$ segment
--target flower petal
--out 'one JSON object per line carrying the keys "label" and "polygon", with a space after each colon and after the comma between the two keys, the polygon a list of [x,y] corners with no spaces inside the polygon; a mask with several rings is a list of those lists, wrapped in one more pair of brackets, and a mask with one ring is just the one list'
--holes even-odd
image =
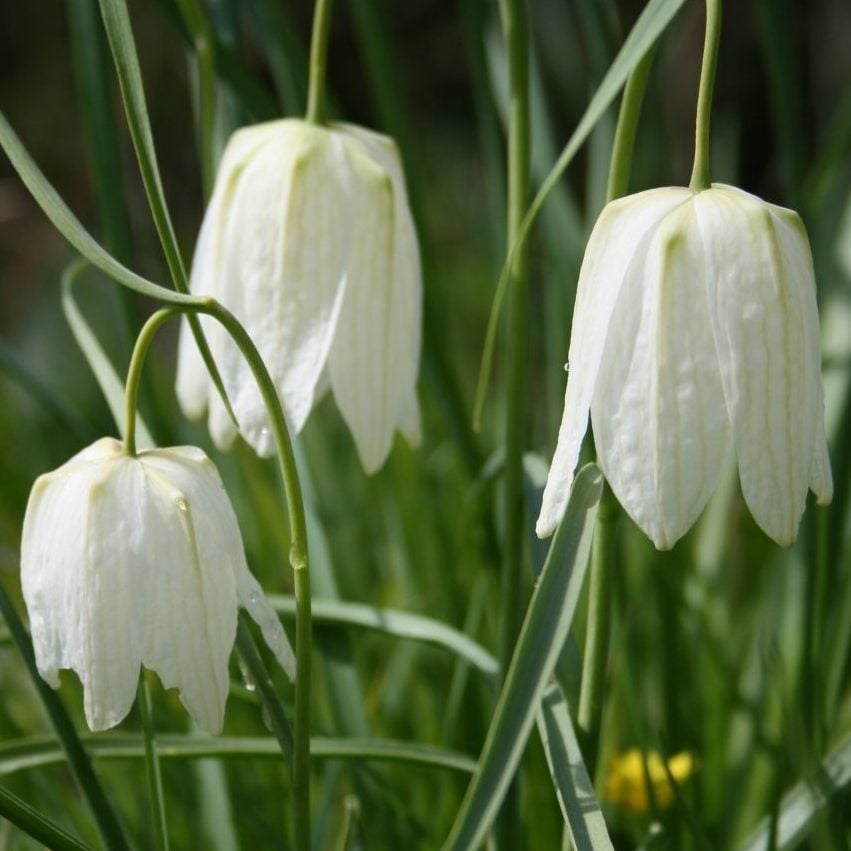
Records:
{"label": "flower petal", "polygon": [[214,464],[199,449],[155,450],[140,454],[138,464],[145,478],[144,507],[149,535],[139,569],[144,570],[147,612],[142,628],[142,663],[158,674],[165,688],[179,688],[181,702],[201,727],[212,733],[220,733],[229,686],[228,663],[236,632],[237,612],[234,563],[245,562],[236,518]]}
{"label": "flower petal", "polygon": [[758,525],[782,546],[792,544],[803,510],[812,466],[815,441],[815,420],[820,375],[813,379],[811,332],[801,304],[801,294],[813,282],[800,279],[800,263],[789,263],[783,252],[796,254],[801,248],[786,243],[786,236],[776,230],[774,218],[765,202],[740,190],[720,186],[696,195],[695,206],[706,250],[708,300],[726,401],[731,420],[744,497]]}
{"label": "flower petal", "polygon": [[688,189],[666,188],[641,193],[610,203],[601,213],[589,240],[579,277],[569,353],[569,368],[564,411],[556,449],[544,492],[541,512],[535,529],[539,537],[547,537],[553,533],[565,510],[583,437],[587,429],[590,408],[612,312],[628,269],[640,244],[666,214],[692,196]]}
{"label": "flower petal", "polygon": [[690,528],[714,491],[730,441],[730,431],[711,328],[707,320],[703,249],[691,202],[675,209],[664,218],[644,247],[638,249],[626,277],[610,322],[592,407],[592,424],[601,467],[622,506],[659,549],[669,549]]}

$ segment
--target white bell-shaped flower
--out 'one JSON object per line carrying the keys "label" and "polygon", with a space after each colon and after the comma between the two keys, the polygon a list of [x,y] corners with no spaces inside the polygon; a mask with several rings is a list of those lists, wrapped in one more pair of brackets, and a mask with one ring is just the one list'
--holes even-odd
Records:
{"label": "white bell-shaped flower", "polygon": [[569,368],[563,420],[537,526],[539,536],[551,535],[563,515],[590,413],[600,465],[621,505],[660,549],[668,549],[692,526],[714,490],[727,452],[734,448],[744,497],[758,525],[783,546],[794,542],[809,486],[823,505],[832,498],[832,480],[824,428],[824,410],[815,281],[807,234],[797,214],[735,188],[718,185],[698,193],[685,188],[654,189],[611,202],[602,212],[591,235],[580,272],[568,360]]}
{"label": "white bell-shaped flower", "polygon": [[[315,404],[329,387],[354,439],[364,468],[371,473],[383,464],[398,428],[413,444],[419,441],[419,411],[415,391],[420,351],[422,286],[418,248],[398,153],[390,138],[350,125],[322,127],[291,118],[237,130],[226,148],[196,247],[191,276],[191,293],[215,297],[235,314],[252,337],[277,386],[289,424],[298,433]],[[247,366],[229,337],[210,320],[201,320],[244,438],[263,457],[275,450],[265,409]],[[219,448],[228,448],[237,432],[210,380],[191,334],[184,323],[179,352],[177,395],[184,413],[196,419],[208,408],[210,433]]]}
{"label": "white bell-shaped flower", "polygon": [[229,685],[228,662],[235,639],[238,602],[242,603],[259,625],[266,641],[292,679],[295,672],[294,655],[278,618],[248,568],[236,517],[214,464],[199,448],[187,447],[147,450],[132,458],[122,453],[122,443],[103,437],[55,470],[38,478],[31,492],[24,521],[21,557],[22,588],[29,615],[36,661],[40,674],[52,687],[59,687],[58,670],[74,669],[84,686],[84,713],[93,732],[113,727],[127,716],[136,695],[141,665],[157,672],[165,688],[178,688],[183,705],[201,727],[215,734],[221,730]]}

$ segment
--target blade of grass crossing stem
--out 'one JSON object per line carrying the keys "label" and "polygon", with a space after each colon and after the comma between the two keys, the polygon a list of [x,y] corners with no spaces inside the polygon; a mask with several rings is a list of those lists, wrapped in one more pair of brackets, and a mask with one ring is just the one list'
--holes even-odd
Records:
{"label": "blade of grass crossing stem", "polygon": [[33,684],[39,696],[64,752],[71,772],[81,793],[88,805],[105,847],[109,851],[123,851],[129,847],[122,828],[92,767],[91,762],[69,717],[57,693],[46,684],[38,672],[30,639],[3,587],[0,584],[0,610],[15,644],[24,661]]}
{"label": "blade of grass crossing stem", "polygon": [[[186,295],[189,291],[187,275],[169,213],[159,171],[144,93],[140,68],[125,0],[100,0],[101,13],[115,64],[130,131],[153,219],[174,285],[178,292]],[[198,316],[190,313],[187,318],[201,355],[231,420],[239,427],[202,330]]]}
{"label": "blade of grass crossing stem", "polygon": [[[401,763],[472,774],[477,765],[468,755],[442,748],[413,742],[365,738],[335,738],[313,737],[311,741],[311,754],[315,759],[387,762]],[[181,734],[161,734],[156,738],[160,760],[195,760],[256,757],[276,760],[280,758],[280,744],[272,737],[212,737]],[[0,775],[61,763],[65,757],[54,740],[44,736],[36,736],[0,744]],[[112,760],[145,759],[144,741],[139,735],[99,734],[85,737],[86,745],[96,759]]]}
{"label": "blade of grass crossing stem", "polygon": [[59,851],[93,851],[89,846],[73,836],[34,809],[21,799],[0,786],[0,815],[31,837],[42,843],[45,847]]}
{"label": "blade of grass crossing stem", "polygon": [[649,0],[590,102],[577,126],[529,207],[520,226],[518,234],[507,255],[494,295],[483,352],[475,401],[473,420],[476,430],[480,428],[482,410],[489,382],[500,314],[515,259],[526,240],[540,210],[578,151],[625,83],[629,75],[668,25],[686,0]]}
{"label": "blade of grass crossing stem", "polygon": [[264,712],[264,718],[277,740],[281,752],[288,766],[292,767],[293,757],[293,734],[282,705],[278,697],[270,676],[262,659],[247,624],[244,612],[240,612],[236,640],[236,646],[241,662],[255,687]]}
{"label": "blade of grass crossing stem", "polygon": [[[783,798],[777,822],[776,851],[789,851],[800,846],[816,819],[830,800],[846,791],[851,785],[851,734],[847,734],[823,761],[816,775],[798,782]],[[771,846],[772,821],[770,817],[763,820],[741,847],[741,851],[767,851]]]}
{"label": "blade of grass crossing stem", "polygon": [[613,851],[613,846],[589,776],[583,760],[578,741],[570,716],[566,700],[559,686],[551,685],[545,694],[538,711],[537,726],[561,809],[576,851]]}
{"label": "blade of grass crossing stem", "polygon": [[[121,435],[125,432],[125,410],[124,397],[125,389],[122,381],[76,303],[72,289],[89,266],[88,260],[79,259],[68,266],[62,276],[62,286],[61,301],[64,314],[74,337],[89,365],[106,400]],[[142,449],[153,448],[155,444],[140,414],[137,411],[136,438],[137,448]]]}
{"label": "blade of grass crossing stem", "polygon": [[540,701],[570,628],[586,570],[598,504],[602,490],[602,475],[595,465],[586,465],[575,479],[565,515],[555,534],[546,563],[533,593],[477,768],[444,847],[444,851],[472,851],[480,846],[493,822],[520,760],[533,725]]}

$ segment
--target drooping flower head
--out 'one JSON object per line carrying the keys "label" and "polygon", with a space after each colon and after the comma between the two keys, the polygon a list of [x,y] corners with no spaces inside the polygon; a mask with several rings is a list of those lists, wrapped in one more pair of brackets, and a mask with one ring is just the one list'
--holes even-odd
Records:
{"label": "drooping flower head", "polygon": [[[413,443],[419,438],[419,414],[415,391],[420,349],[421,275],[417,243],[397,149],[390,138],[351,125],[324,127],[288,118],[240,130],[229,140],[196,247],[191,277],[192,293],[215,297],[235,314],[251,335],[276,384],[291,428],[299,432],[314,405],[329,387],[352,434],[364,468],[371,473],[384,463],[397,428]],[[275,449],[262,402],[246,365],[229,337],[209,320],[203,325],[244,438],[264,457]],[[216,444],[224,449],[236,438],[235,428],[208,377],[192,336],[184,325],[180,346],[177,385],[179,402],[187,415],[199,418],[208,407],[210,431]]]}
{"label": "drooping flower head", "polygon": [[685,188],[654,189],[614,201],[603,210],[590,237],[580,273],[568,358],[569,368],[563,420],[537,526],[539,536],[550,535],[563,514],[590,413],[600,464],[615,494],[627,512],[660,549],[668,549],[692,526],[715,488],[727,452],[734,449],[745,501],[759,526],[778,543],[789,546],[795,538],[809,486],[823,505],[832,499],[832,481],[824,429],[824,410],[814,272],[806,231],[798,215],[731,186],[715,185],[699,193]]}
{"label": "drooping flower head", "polygon": [[21,558],[22,588],[29,615],[36,661],[40,674],[52,687],[59,687],[58,670],[74,669],[83,684],[85,718],[93,732],[113,727],[127,716],[136,695],[141,664],[157,672],[165,688],[178,688],[181,702],[201,727],[216,734],[221,729],[229,685],[228,662],[236,634],[238,601],[244,605],[261,628],[265,639],[290,677],[294,676],[294,657],[280,622],[248,568],[237,521],[215,466],[199,448],[183,447],[142,451],[134,459],[124,454],[120,442],[103,437],[54,471],[41,476],[32,488],[24,521]]}

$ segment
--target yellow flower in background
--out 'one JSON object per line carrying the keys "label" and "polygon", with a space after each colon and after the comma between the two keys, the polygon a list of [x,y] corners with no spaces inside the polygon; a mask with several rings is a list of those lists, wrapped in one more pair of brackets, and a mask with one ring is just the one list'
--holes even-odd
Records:
{"label": "yellow flower in background", "polygon": [[280,621],[247,566],[237,520],[214,463],[200,449],[188,447],[148,450],[129,458],[118,440],[102,438],[35,482],[27,505],[21,545],[21,578],[39,674],[54,688],[59,687],[59,669],[74,669],[83,685],[85,718],[93,732],[111,728],[125,719],[135,699],[141,666],[157,672],[165,688],[178,688],[181,702],[200,727],[215,734],[221,730],[229,685],[228,665],[236,634],[238,604],[242,604],[260,627],[269,648],[292,679],[296,662]]}
{"label": "yellow flower in background", "polygon": [[[353,125],[318,126],[294,118],[243,128],[233,135],[224,153],[196,247],[190,282],[193,295],[214,297],[234,313],[252,337],[276,385],[291,428],[300,432],[311,410],[329,389],[351,432],[365,471],[374,473],[385,461],[397,429],[413,444],[420,440],[419,410],[415,390],[420,355],[422,291],[419,252],[398,151],[390,138]],[[275,450],[264,405],[247,366],[227,334],[213,320],[201,320],[244,439],[263,457]],[[208,408],[210,433],[218,447],[227,449],[238,433],[210,379],[185,321],[179,346],[177,396],[185,415],[198,419]]]}
{"label": "yellow flower in background", "polygon": [[569,352],[569,369],[563,418],[537,525],[539,537],[551,535],[562,517],[590,415],[600,465],[620,504],[659,549],[669,549],[693,525],[715,488],[726,457],[735,452],[744,498],[757,524],[780,545],[790,545],[795,539],[809,487],[822,505],[831,501],[833,486],[825,432],[819,331],[814,274],[807,233],[798,215],[731,186],[716,185],[699,193],[685,188],[654,189],[613,201],[603,210],[590,237],[579,278]]}
{"label": "yellow flower in background", "polygon": [[[646,772],[641,750],[637,748],[632,748],[610,758],[604,789],[605,798],[614,805],[636,815],[644,814],[650,810],[650,796],[647,783],[652,784],[653,798],[658,808],[666,809],[672,805],[676,797],[660,754],[654,751],[646,751]],[[682,752],[667,760],[668,769],[678,786],[688,780],[697,770],[696,756],[688,752]]]}

